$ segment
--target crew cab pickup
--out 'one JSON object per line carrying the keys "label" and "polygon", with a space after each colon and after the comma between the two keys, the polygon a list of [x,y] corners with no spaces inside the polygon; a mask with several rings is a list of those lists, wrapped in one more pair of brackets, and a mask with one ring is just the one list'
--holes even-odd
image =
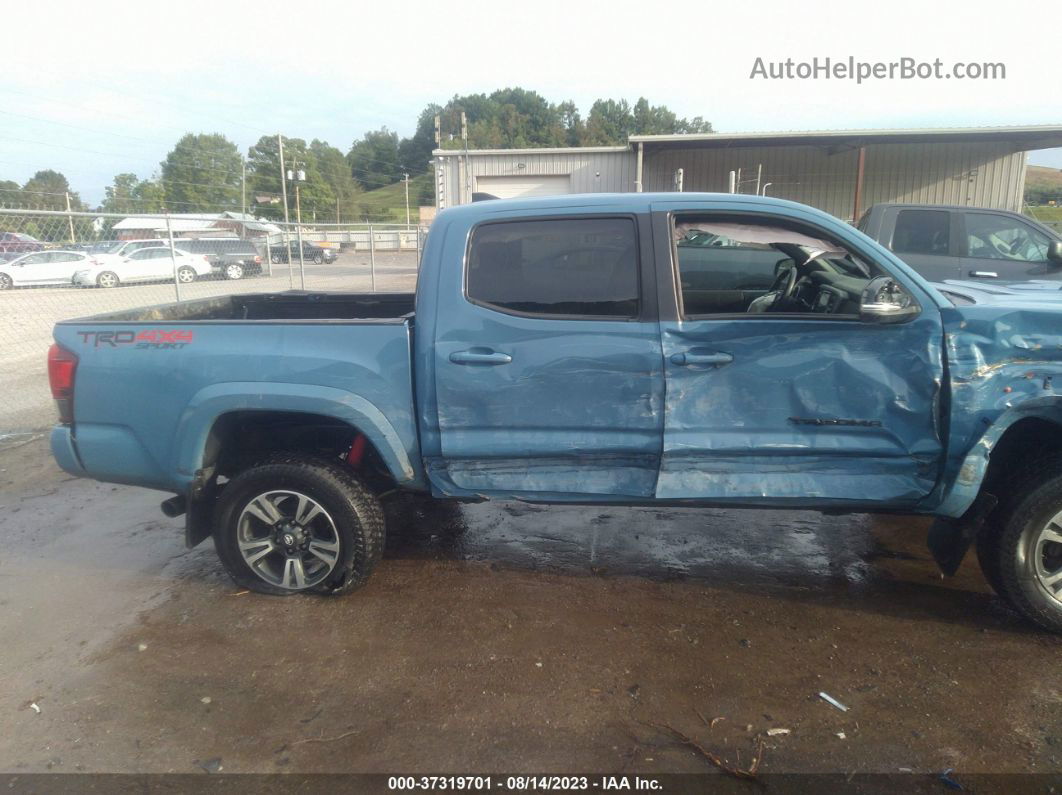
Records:
{"label": "crew cab pickup", "polygon": [[863,215],[858,228],[893,251],[921,275],[933,282],[956,279],[999,282],[1044,281],[1053,282],[1055,288],[1062,288],[1062,238],[1053,230],[1024,215],[1007,211],[963,206],[941,206],[891,203],[874,205]]}
{"label": "crew cab pickup", "polygon": [[973,541],[990,584],[1017,610],[1043,627],[1062,631],[1062,303],[1056,290],[932,286],[895,255],[849,225],[806,206],[763,197],[699,194],[605,194],[475,203],[441,212],[425,244],[415,295],[295,292],[217,297],[62,322],[55,327],[48,368],[61,419],[50,440],[55,457],[67,473],[170,492],[163,511],[186,517],[189,546],[212,535],[222,562],[239,585],[265,593],[345,592],[364,582],[381,556],[384,530],[380,499],[399,488],[448,499],[795,508],[933,515],[929,545],[942,569],[953,574]]}

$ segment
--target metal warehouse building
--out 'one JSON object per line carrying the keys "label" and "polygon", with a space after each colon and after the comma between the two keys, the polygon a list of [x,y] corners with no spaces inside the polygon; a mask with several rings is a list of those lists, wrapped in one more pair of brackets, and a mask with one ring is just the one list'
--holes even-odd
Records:
{"label": "metal warehouse building", "polygon": [[1021,210],[1027,151],[1062,146],[1062,126],[1042,125],[1017,127],[790,132],[768,133],[630,136],[628,146],[513,150],[435,150],[436,202],[438,208],[471,202],[475,193],[501,198],[576,193],[686,190],[691,191],[758,193],[810,204],[847,221],[857,220],[865,208],[886,201],[965,205]]}

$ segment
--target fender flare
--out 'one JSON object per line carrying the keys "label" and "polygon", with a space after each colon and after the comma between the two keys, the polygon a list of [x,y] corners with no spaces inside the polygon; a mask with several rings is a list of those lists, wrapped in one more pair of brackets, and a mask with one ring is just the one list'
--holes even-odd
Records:
{"label": "fender flare", "polygon": [[939,507],[934,513],[943,516],[955,518],[962,516],[973,504],[979,494],[989,466],[991,454],[998,443],[1012,426],[1021,420],[1032,418],[1047,420],[1062,426],[1062,396],[1052,395],[1032,399],[1006,410],[989,426],[964,456],[952,483]]}
{"label": "fender flare", "polygon": [[280,411],[324,415],[347,422],[367,437],[377,450],[394,479],[400,484],[417,481],[417,472],[399,435],[392,424],[376,406],[361,396],[331,387],[272,382],[227,382],[209,386],[196,393],[182,412],[175,433],[173,446],[177,471],[190,482],[201,467],[209,433],[221,416],[238,411]]}

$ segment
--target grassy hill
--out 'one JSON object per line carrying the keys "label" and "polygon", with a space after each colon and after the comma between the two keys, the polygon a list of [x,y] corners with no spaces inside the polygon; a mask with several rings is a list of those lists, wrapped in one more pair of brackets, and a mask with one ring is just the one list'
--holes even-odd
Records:
{"label": "grassy hill", "polygon": [[[403,182],[398,182],[363,194],[357,199],[363,213],[367,213],[373,221],[383,223],[406,223],[405,206],[405,186]],[[419,216],[418,208],[422,193],[430,192],[432,187],[432,175],[430,172],[411,178],[409,187],[411,223],[417,223]]]}
{"label": "grassy hill", "polygon": [[[1029,165],[1026,172],[1025,199],[1026,205],[1025,212],[1029,215],[1042,221],[1055,223],[1062,222],[1062,202],[1058,202],[1062,195],[1062,170],[1050,167]],[[1056,202],[1056,206],[1048,206],[1047,202],[1053,198]]]}

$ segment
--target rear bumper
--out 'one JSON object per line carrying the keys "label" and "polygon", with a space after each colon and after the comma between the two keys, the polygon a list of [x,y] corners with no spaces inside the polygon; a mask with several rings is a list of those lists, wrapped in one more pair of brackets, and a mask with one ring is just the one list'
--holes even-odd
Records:
{"label": "rear bumper", "polygon": [[83,477],[86,473],[79,460],[74,441],[71,427],[61,425],[53,428],[50,438],[50,446],[53,456],[61,469],[70,474]]}

